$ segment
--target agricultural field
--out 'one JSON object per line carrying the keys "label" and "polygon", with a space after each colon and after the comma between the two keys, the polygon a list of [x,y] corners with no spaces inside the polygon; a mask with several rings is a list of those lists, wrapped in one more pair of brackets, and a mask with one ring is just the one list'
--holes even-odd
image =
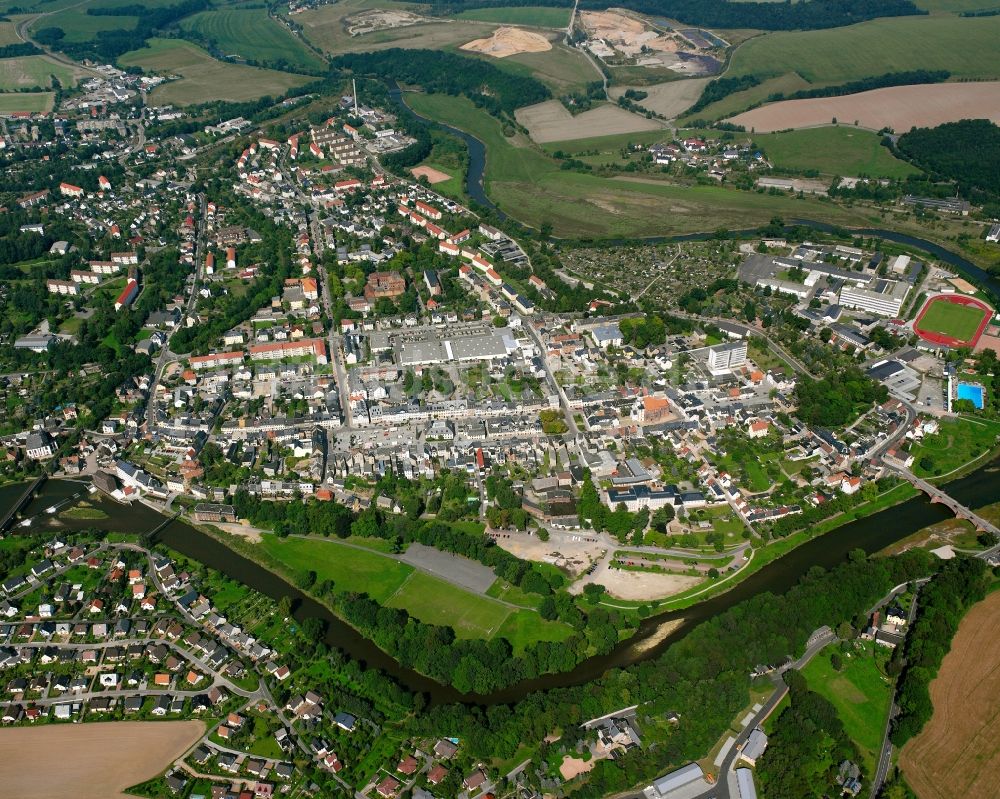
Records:
{"label": "agricultural field", "polygon": [[148,47],[125,54],[118,60],[122,66],[138,66],[148,71],[166,75],[180,75],[182,79],[157,86],[152,93],[152,101],[157,104],[187,105],[217,100],[244,101],[267,95],[277,96],[310,80],[307,76],[294,75],[278,71],[220,62],[195,45],[181,40],[151,39]]}
{"label": "agricultural field", "polygon": [[752,106],[762,103],[768,96],[779,93],[787,95],[810,87],[809,83],[796,73],[787,73],[780,76],[767,79],[757,86],[734,93],[696,112],[691,112],[688,116],[692,119],[717,120],[732,115]]}
{"label": "agricultural field", "polygon": [[1000,38],[1000,17],[971,18],[914,16],[878,19],[846,27],[811,31],[777,32],[749,40],[734,51],[726,76],[730,77],[748,74],[766,77],[795,73],[811,84],[818,86],[837,84],[883,73],[918,69],[949,70],[954,78],[1000,79],[1000,49],[994,45]]}
{"label": "agricultural field", "polygon": [[773,103],[737,115],[728,120],[749,129],[763,132],[828,125],[833,121],[857,125],[873,130],[880,130],[886,127],[903,132],[913,127],[933,127],[947,122],[970,118],[987,118],[1000,122],[1000,107],[994,102],[1000,91],[1000,81],[989,82],[943,83],[890,87],[837,97],[790,100]]}
{"label": "agricultural field", "polygon": [[[892,682],[882,673],[888,652],[867,642],[862,649],[842,654],[837,646],[829,646],[817,655],[803,671],[810,689],[826,697],[834,706],[849,737],[856,742],[864,757],[866,772],[872,773],[880,747],[890,702]],[[839,671],[833,667],[830,656],[837,652],[843,660]]]}
{"label": "agricultural field", "polygon": [[471,21],[438,19],[352,36],[348,33],[347,19],[367,10],[382,9],[411,13],[413,7],[409,4],[378,0],[346,0],[333,5],[322,5],[295,16],[296,22],[303,27],[303,34],[308,41],[332,55],[348,52],[371,51],[395,47],[433,49],[452,49],[478,38],[488,37],[496,28],[496,24]]}
{"label": "agricultural field", "polygon": [[[33,31],[56,26],[65,32],[65,41],[77,43],[90,41],[96,38],[98,33],[105,31],[122,30],[134,30],[138,21],[138,16],[94,16],[86,14],[86,6],[81,5],[56,12],[52,15],[42,16],[31,26]],[[100,4],[104,6],[113,4]]]}
{"label": "agricultural field", "polygon": [[[5,755],[0,761],[0,778],[6,796],[57,797],[72,796],[78,799],[126,799],[128,787],[155,777],[179,757],[204,734],[205,724],[199,721],[161,721],[157,722],[116,722],[93,724],[50,724],[34,728],[23,727],[0,730],[0,748]],[[57,759],[50,756],[55,750],[59,753]]]}
{"label": "agricultural field", "polygon": [[0,93],[0,113],[27,112],[47,112],[52,110],[55,95],[51,92],[18,92],[16,93]]}
{"label": "agricultural field", "polygon": [[225,55],[276,66],[320,70],[324,69],[324,61],[304,46],[299,39],[279,22],[269,16],[267,10],[262,8],[242,8],[210,11],[197,14],[182,21],[181,27],[211,42]]}
{"label": "agricultural field", "polygon": [[528,129],[531,139],[537,143],[544,143],[608,135],[624,134],[663,129],[660,123],[610,104],[602,105],[574,116],[557,100],[550,100],[518,109],[515,115],[519,123]]}
{"label": "agricultural field", "polygon": [[8,91],[29,88],[51,88],[53,76],[64,86],[75,86],[78,78],[83,72],[56,61],[45,55],[29,56],[5,59],[0,59],[0,91]]}
{"label": "agricultural field", "polygon": [[456,19],[472,20],[502,24],[521,25],[535,27],[564,28],[568,25],[571,10],[569,6],[562,8],[535,6],[521,6],[517,7],[497,7],[473,9],[461,12],[455,15]]}
{"label": "agricultural field", "polygon": [[685,233],[704,230],[709,219],[712,227],[736,229],[765,223],[775,216],[808,218],[810,214],[820,214],[832,223],[861,225],[875,222],[863,209],[845,208],[816,200],[733,190],[720,186],[680,185],[653,178],[633,177],[606,178],[564,170],[523,135],[505,139],[499,122],[462,97],[409,93],[405,100],[419,113],[463,129],[481,139],[488,148],[485,187],[494,202],[528,224],[552,223],[556,235],[574,237],[611,237]]}
{"label": "agricultural field", "polygon": [[0,21],[0,46],[4,46],[17,43],[21,41],[15,31],[14,24],[9,21]]}
{"label": "agricultural field", "polygon": [[609,93],[613,100],[623,95],[629,88],[638,89],[647,93],[647,97],[637,103],[643,107],[660,114],[669,119],[679,117],[697,100],[710,78],[690,78],[643,86],[625,86],[610,88]]}
{"label": "agricultural field", "polygon": [[581,51],[562,44],[557,35],[547,34],[552,48],[539,52],[525,52],[508,55],[499,62],[492,60],[493,63],[503,69],[527,76],[532,76],[549,86],[555,95],[583,91],[588,83],[601,78]]}
{"label": "agricultural field", "polygon": [[775,168],[792,171],[816,170],[823,174],[833,176],[860,176],[899,178],[918,173],[918,169],[895,157],[881,144],[880,137],[868,131],[841,126],[832,126],[797,131],[755,135],[753,139],[756,145],[764,151]]}
{"label": "agricultural field", "polygon": [[972,608],[962,621],[937,676],[930,684],[929,691],[934,710],[931,718],[920,734],[908,742],[900,753],[899,764],[906,781],[921,799],[943,799],[960,796],[969,799],[991,799],[996,796],[996,774],[1000,766],[1000,716],[998,704],[1000,693],[1000,592],[995,592]]}

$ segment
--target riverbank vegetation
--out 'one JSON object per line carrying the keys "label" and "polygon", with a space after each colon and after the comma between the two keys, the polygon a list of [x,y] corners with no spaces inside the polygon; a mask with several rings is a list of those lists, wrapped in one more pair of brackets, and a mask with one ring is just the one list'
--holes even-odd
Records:
{"label": "riverbank vegetation", "polygon": [[951,645],[952,640],[964,615],[971,606],[986,596],[989,568],[983,559],[961,558],[946,562],[942,568],[921,591],[918,599],[917,614],[905,642],[902,653],[905,660],[905,668],[901,676],[897,702],[901,711],[893,722],[889,737],[894,745],[900,747],[921,730],[933,713],[929,687]]}

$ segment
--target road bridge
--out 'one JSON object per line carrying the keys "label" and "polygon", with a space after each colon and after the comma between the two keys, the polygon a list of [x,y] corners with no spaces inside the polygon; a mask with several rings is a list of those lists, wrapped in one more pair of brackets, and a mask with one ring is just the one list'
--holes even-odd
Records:
{"label": "road bridge", "polygon": [[47,475],[42,475],[32,482],[25,490],[15,503],[13,503],[0,520],[0,533],[5,532],[13,522],[16,517],[30,502],[36,492],[47,479]]}
{"label": "road bridge", "polygon": [[988,521],[957,501],[940,488],[918,477],[908,470],[901,468],[895,468],[897,473],[931,498],[932,503],[944,504],[957,518],[970,521],[979,532],[990,532],[1000,537],[1000,527]]}

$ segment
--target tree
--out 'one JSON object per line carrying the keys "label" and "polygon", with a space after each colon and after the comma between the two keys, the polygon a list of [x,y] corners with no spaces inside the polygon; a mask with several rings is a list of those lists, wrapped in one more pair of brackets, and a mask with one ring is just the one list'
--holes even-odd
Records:
{"label": "tree", "polygon": [[843,658],[839,652],[833,651],[830,657],[831,665],[834,670],[840,672],[843,668]]}

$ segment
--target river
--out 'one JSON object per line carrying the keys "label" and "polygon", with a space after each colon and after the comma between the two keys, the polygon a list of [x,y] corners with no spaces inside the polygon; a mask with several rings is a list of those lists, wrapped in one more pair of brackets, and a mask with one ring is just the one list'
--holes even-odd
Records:
{"label": "river", "polygon": [[[466,178],[466,194],[479,205],[491,210],[501,219],[513,221],[527,231],[528,227],[518,220],[506,214],[491,201],[485,190],[486,148],[484,143],[473,135],[447,124],[430,119],[415,112],[405,102],[398,84],[390,86],[390,97],[406,113],[432,126],[436,126],[461,139],[468,147],[469,163]],[[1000,279],[961,256],[934,242],[896,231],[874,228],[849,228],[852,234],[879,238],[921,250],[956,268],[960,272],[986,288],[996,297],[1000,296]],[[718,234],[714,231],[669,236],[655,236],[638,238],[631,241],[655,244],[695,241],[710,239]],[[791,219],[789,226],[806,226],[821,232],[833,232],[836,228],[830,224],[807,219]],[[734,238],[750,238],[760,234],[757,229],[743,229],[729,232]],[[602,244],[614,244],[616,240],[601,240]],[[560,242],[554,236],[552,242]]]}
{"label": "river", "polygon": [[[832,567],[857,548],[873,553],[951,515],[944,507],[920,496],[811,540],[747,578],[728,591],[684,610],[669,612],[643,621],[637,633],[608,654],[589,658],[568,672],[544,675],[485,696],[463,694],[404,667],[316,601],[271,572],[235,552],[212,537],[181,521],[170,522],[157,536],[157,541],[237,580],[276,600],[287,595],[293,602],[293,615],[300,620],[308,616],[323,618],[328,624],[327,643],[368,666],[386,672],[411,691],[426,694],[431,704],[462,702],[484,705],[514,702],[532,691],[587,683],[613,667],[622,667],[655,656],[688,633],[696,625],[761,592],[785,593],[813,566]],[[22,514],[34,519],[32,528],[85,530],[91,528],[140,534],[155,529],[164,519],[157,511],[138,503],[128,506],[94,495],[88,500],[107,514],[105,520],[63,520],[45,511],[52,506],[72,503],[74,495],[86,496],[85,486],[76,481],[50,480]],[[949,494],[973,510],[998,500],[1000,459],[948,485]],[[23,484],[0,487],[0,508],[8,507],[23,492]],[[662,634],[662,626],[669,625],[667,634]]]}

